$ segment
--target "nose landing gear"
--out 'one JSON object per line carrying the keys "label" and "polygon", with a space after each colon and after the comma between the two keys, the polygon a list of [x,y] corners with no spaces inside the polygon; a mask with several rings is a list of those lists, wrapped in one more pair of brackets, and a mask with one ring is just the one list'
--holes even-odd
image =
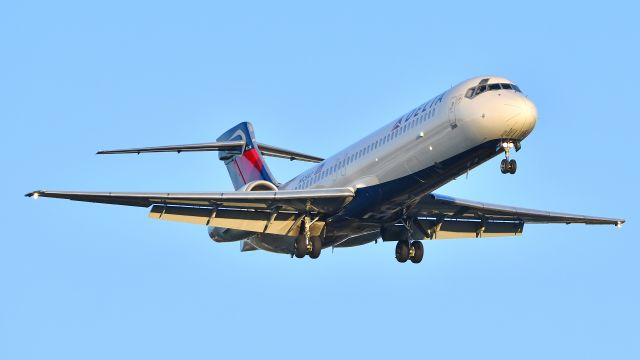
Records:
{"label": "nose landing gear", "polygon": [[500,169],[503,174],[515,174],[517,169],[517,163],[515,159],[510,159],[510,149],[514,147],[517,152],[520,148],[520,142],[505,142],[500,143],[505,152],[505,159],[501,160]]}
{"label": "nose landing gear", "polygon": [[500,169],[503,175],[508,173],[511,174],[515,174],[517,169],[517,164],[516,160],[512,159],[511,160],[505,159],[504,158],[501,162]]}

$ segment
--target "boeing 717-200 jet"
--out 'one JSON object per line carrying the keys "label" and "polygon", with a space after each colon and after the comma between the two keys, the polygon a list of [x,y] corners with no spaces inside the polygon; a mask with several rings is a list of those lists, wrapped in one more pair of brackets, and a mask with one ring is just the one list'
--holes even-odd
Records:
{"label": "boeing 717-200 jet", "polygon": [[[420,105],[369,135],[326,159],[257,142],[250,122],[244,122],[235,126],[210,143],[101,151],[97,154],[134,154],[157,152],[217,151],[231,178],[236,191],[201,193],[172,193],[33,191],[26,196],[60,198],[80,201],[143,207],[150,207],[150,218],[206,225],[210,238],[217,242],[241,242],[242,251],[262,250],[302,257],[318,258],[323,248],[353,247],[377,241],[397,241],[395,256],[398,262],[420,263],[424,255],[423,240],[521,235],[525,224],[548,223],[570,223],[623,225],[624,219],[596,217],[527,209],[460,199],[434,193],[436,189],[494,157],[504,153],[500,166],[501,174],[516,174],[517,162],[510,156],[521,148],[521,143],[533,130],[537,120],[537,108],[513,82],[501,77],[487,76],[467,80]],[[264,160],[265,155],[315,163],[313,167],[285,183],[276,181]]]}

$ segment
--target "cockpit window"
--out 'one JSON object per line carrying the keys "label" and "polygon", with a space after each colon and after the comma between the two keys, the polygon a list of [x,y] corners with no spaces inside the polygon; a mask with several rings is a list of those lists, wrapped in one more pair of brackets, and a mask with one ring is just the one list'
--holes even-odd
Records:
{"label": "cockpit window", "polygon": [[471,99],[480,94],[487,91],[502,90],[513,90],[517,92],[522,93],[518,86],[514,84],[504,83],[500,83],[486,84],[486,81],[484,84],[480,84],[474,87],[470,88],[466,91],[465,96],[466,97]]}
{"label": "cockpit window", "polygon": [[467,90],[465,94],[465,97],[469,98],[473,97],[475,89],[476,88],[471,88]]}

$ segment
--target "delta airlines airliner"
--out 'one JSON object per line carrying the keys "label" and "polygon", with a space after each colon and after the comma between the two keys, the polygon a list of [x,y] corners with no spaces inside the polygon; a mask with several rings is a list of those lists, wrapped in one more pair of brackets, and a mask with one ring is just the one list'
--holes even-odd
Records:
{"label": "delta airlines airliner", "polygon": [[[527,209],[460,199],[434,193],[438,188],[496,156],[504,156],[499,167],[502,174],[516,174],[518,164],[512,155],[521,149],[521,143],[534,129],[537,119],[536,107],[516,84],[502,77],[486,76],[467,80],[423,103],[369,135],[326,159],[257,142],[251,123],[244,122],[235,126],[210,143],[101,151],[97,154],[117,154],[159,152],[216,151],[228,170],[235,191],[204,193],[146,193],[122,192],[34,191],[26,195],[33,198],[48,197],[100,203],[150,207],[150,218],[207,225],[209,236],[216,242],[241,242],[242,251],[262,250],[302,257],[319,258],[322,249],[359,246],[376,241],[396,241],[395,258],[400,262],[420,263],[424,254],[423,240],[521,235],[525,224],[546,223],[570,223],[623,225],[624,220]],[[266,165],[265,156],[312,162],[317,164],[285,183],[278,182]]]}

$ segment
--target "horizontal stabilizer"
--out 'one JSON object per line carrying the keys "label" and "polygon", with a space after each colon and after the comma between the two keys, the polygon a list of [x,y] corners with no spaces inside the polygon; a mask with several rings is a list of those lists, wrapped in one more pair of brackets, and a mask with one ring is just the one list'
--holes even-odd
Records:
{"label": "horizontal stabilizer", "polygon": [[[206,143],[179,145],[175,145],[152,147],[133,148],[97,151],[97,155],[114,154],[135,154],[159,152],[175,152],[179,153],[184,152],[209,151],[227,151],[232,152],[236,151],[239,155],[245,150],[245,141],[238,140],[228,141]],[[258,143],[258,148],[262,155],[310,162],[320,162],[325,159],[318,157],[269,145],[268,144]]]}

